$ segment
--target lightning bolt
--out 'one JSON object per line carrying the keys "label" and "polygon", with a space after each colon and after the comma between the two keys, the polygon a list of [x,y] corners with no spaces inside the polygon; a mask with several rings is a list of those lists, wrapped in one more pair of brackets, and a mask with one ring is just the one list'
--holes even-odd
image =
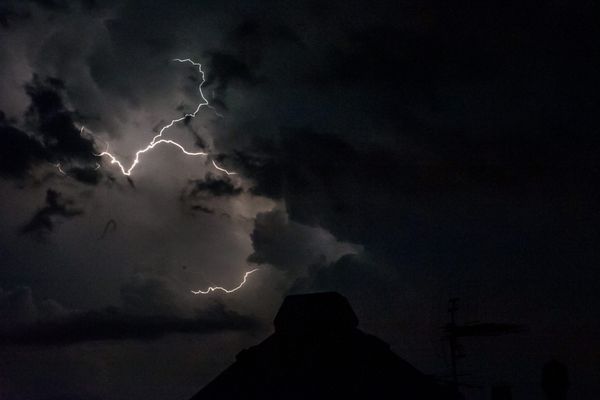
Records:
{"label": "lightning bolt", "polygon": [[[108,143],[105,151],[95,155],[100,157],[105,156],[110,159],[111,164],[116,164],[124,176],[130,176],[132,172],[140,162],[140,156],[145,153],[153,149],[160,144],[169,144],[179,148],[182,153],[191,156],[208,156],[209,154],[205,152],[194,152],[186,150],[183,146],[174,140],[162,138],[164,132],[172,127],[177,123],[189,118],[194,118],[201,108],[205,106],[215,110],[209,103],[202,91],[202,87],[205,82],[205,74],[200,63],[195,62],[190,59],[179,59],[177,58],[172,61],[183,63],[189,63],[197,67],[202,79],[198,87],[201,99],[194,112],[185,114],[182,117],[174,119],[169,123],[161,128],[158,134],[154,136],[147,146],[136,151],[134,159],[130,166],[127,168],[119,161],[115,155],[109,152]],[[237,173],[231,172],[219,166],[213,161],[212,162],[214,167],[228,175],[233,175]],[[222,117],[220,114],[215,112],[218,116]]]}
{"label": "lightning bolt", "polygon": [[234,175],[238,174],[236,172],[232,172],[225,169],[217,165],[215,161],[213,160],[212,159],[212,163],[214,167],[218,170],[223,172],[228,175]]}
{"label": "lightning bolt", "polygon": [[217,291],[221,291],[228,294],[236,291],[243,287],[247,281],[248,276],[255,272],[259,270],[258,268],[249,271],[245,273],[242,282],[236,287],[231,289],[227,289],[219,286],[215,287],[210,287],[203,291],[204,290],[199,290],[197,291],[191,290],[191,293],[198,295],[200,294],[205,295],[211,292]]}
{"label": "lightning bolt", "polygon": [[[193,113],[188,113],[179,118],[174,119],[169,123],[161,128],[159,131],[146,146],[136,151],[133,162],[127,167],[113,154],[109,151],[109,143],[106,143],[106,150],[101,153],[95,155],[99,157],[108,157],[111,164],[116,164],[125,176],[131,176],[132,172],[140,162],[142,155],[161,144],[169,144],[175,146],[183,153],[189,156],[208,156],[209,154],[205,152],[194,152],[186,150],[181,144],[171,139],[166,139],[162,137],[165,132],[176,124],[188,118],[195,118],[198,112],[205,106],[212,109],[218,117],[222,117],[222,115],[215,111],[204,95],[202,88],[205,82],[205,74],[200,63],[195,62],[190,59],[177,59],[172,60],[181,63],[188,63],[197,67],[202,79],[198,87],[201,99]],[[244,274],[242,282],[237,286],[231,289],[227,289],[219,286],[213,287],[209,287],[205,290],[190,291],[196,295],[205,295],[212,292],[221,291],[227,294],[235,292],[245,285],[249,276],[259,269],[253,269]],[[226,169],[220,166],[213,160],[211,160],[214,167],[218,170],[228,175],[236,175],[237,173]],[[84,134],[84,128],[82,125],[80,134]],[[56,166],[60,169],[60,163]],[[99,169],[98,163],[96,169]]]}

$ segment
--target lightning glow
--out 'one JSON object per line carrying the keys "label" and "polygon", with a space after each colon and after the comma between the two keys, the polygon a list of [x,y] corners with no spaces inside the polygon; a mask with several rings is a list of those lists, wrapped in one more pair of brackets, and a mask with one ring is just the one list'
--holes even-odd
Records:
{"label": "lightning glow", "polygon": [[[172,60],[182,63],[189,63],[197,67],[202,79],[198,87],[201,99],[194,112],[185,114],[182,117],[174,119],[168,124],[162,127],[157,135],[155,135],[147,146],[136,151],[134,159],[130,166],[127,168],[119,161],[115,155],[109,152],[108,143],[105,151],[96,155],[101,157],[105,156],[111,159],[111,164],[116,164],[124,176],[130,176],[132,172],[140,162],[140,156],[145,153],[151,150],[159,144],[170,144],[180,149],[182,153],[191,156],[208,156],[207,152],[194,152],[186,150],[183,146],[174,140],[162,138],[163,133],[177,123],[189,118],[194,118],[201,108],[205,106],[213,109],[204,95],[202,91],[202,87],[205,82],[205,74],[200,63],[195,62],[188,58],[186,59],[176,59]],[[213,160],[212,162],[215,168],[229,175],[236,174],[218,166]],[[215,112],[219,117],[221,115]]]}
{"label": "lightning glow", "polygon": [[245,273],[242,281],[238,286],[231,289],[227,289],[219,286],[215,287],[210,287],[205,290],[199,290],[197,291],[191,290],[191,293],[198,295],[200,294],[205,295],[215,291],[221,291],[228,294],[234,292],[238,290],[246,284],[248,276],[255,272],[259,270],[258,268],[249,271]]}

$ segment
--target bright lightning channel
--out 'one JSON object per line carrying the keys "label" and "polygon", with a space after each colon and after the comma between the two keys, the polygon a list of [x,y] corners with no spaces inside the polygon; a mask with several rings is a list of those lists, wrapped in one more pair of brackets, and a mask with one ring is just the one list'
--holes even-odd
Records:
{"label": "bright lightning channel", "polygon": [[225,293],[232,293],[238,290],[242,287],[244,286],[247,281],[248,276],[255,272],[259,270],[258,268],[249,271],[245,273],[242,282],[236,287],[231,289],[227,289],[219,286],[215,287],[210,287],[207,289],[203,291],[204,290],[199,290],[197,291],[191,290],[192,293],[196,295],[202,294],[203,295],[216,291],[221,291]]}
{"label": "bright lightning channel", "polygon": [[[173,120],[168,124],[162,127],[157,135],[153,137],[149,144],[135,153],[135,158],[131,165],[127,169],[109,150],[108,143],[105,151],[96,155],[101,157],[106,156],[111,159],[111,164],[116,164],[124,176],[130,176],[132,172],[140,162],[140,156],[145,153],[151,150],[159,144],[170,144],[180,149],[185,154],[191,156],[208,156],[207,152],[192,152],[187,150],[180,144],[174,140],[162,138],[163,133],[177,123],[189,118],[194,118],[203,106],[212,108],[202,92],[202,87],[205,82],[205,74],[200,63],[195,62],[190,59],[176,59],[172,60],[182,63],[189,63],[197,67],[202,79],[198,87],[201,99],[194,112],[185,114],[181,117]],[[217,165],[213,159],[212,163],[215,168],[229,175],[234,175],[236,172],[231,172]],[[217,113],[218,117],[222,115]]]}
{"label": "bright lightning channel", "polygon": [[[189,118],[194,118],[204,105],[212,109],[202,91],[202,87],[205,82],[205,74],[200,63],[197,63],[189,59],[176,59],[172,60],[182,63],[189,63],[198,68],[202,78],[201,82],[198,87],[200,95],[202,101],[198,104],[194,112],[185,114],[181,117],[173,120],[168,124],[162,127],[157,135],[155,135],[147,146],[137,151],[136,151],[134,160],[128,168],[127,168],[118,160],[116,156],[109,152],[109,144],[107,143],[106,151],[95,155],[100,157],[105,156],[111,159],[111,164],[116,164],[124,176],[130,176],[132,172],[140,162],[140,156],[160,144],[170,144],[180,149],[182,153],[191,156],[208,156],[207,152],[192,152],[187,150],[180,144],[174,140],[162,138],[163,133],[177,123]],[[244,286],[247,282],[248,276],[259,270],[254,269],[245,273],[242,282],[237,286],[231,289],[227,289],[219,286],[209,288],[205,290],[191,291],[194,295],[205,295],[212,292],[221,291],[228,294],[235,292]],[[214,160],[211,160],[214,167],[228,175],[234,175],[238,173],[229,171],[224,168],[219,166]],[[65,172],[60,169],[60,164],[55,166],[63,173]],[[82,134],[85,127],[81,127]],[[222,117],[219,113],[215,113],[220,117]],[[98,163],[96,169],[99,169]]]}
{"label": "bright lightning channel", "polygon": [[215,161],[213,160],[212,159],[212,163],[214,167],[218,170],[223,172],[228,175],[234,175],[238,174],[236,172],[232,172],[225,169],[217,165]]}

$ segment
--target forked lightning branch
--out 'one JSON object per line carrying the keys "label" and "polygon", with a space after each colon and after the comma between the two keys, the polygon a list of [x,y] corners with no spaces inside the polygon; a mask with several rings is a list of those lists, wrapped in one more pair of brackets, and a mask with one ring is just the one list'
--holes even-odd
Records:
{"label": "forked lightning branch", "polygon": [[[164,144],[177,147],[181,152],[188,156],[209,156],[208,152],[198,151],[188,151],[183,145],[172,139],[164,138],[163,134],[176,124],[189,118],[195,118],[203,107],[207,107],[212,108],[203,93],[202,88],[205,82],[205,74],[200,63],[195,62],[189,59],[175,59],[172,61],[191,64],[197,68],[202,78],[198,88],[201,99],[193,113],[187,113],[180,117],[172,120],[160,129],[159,131],[146,146],[141,148],[135,152],[134,158],[130,165],[126,167],[123,162],[119,160],[115,154],[110,152],[108,143],[104,152],[95,155],[99,157],[106,157],[110,159],[110,163],[117,166],[123,175],[130,176],[134,170],[141,162],[143,155],[152,150],[159,145]],[[240,289],[246,284],[248,276],[257,271],[259,269],[254,269],[245,273],[242,281],[238,286],[228,289],[220,286],[210,287],[205,290],[191,291],[194,295],[205,295],[214,292],[232,293]],[[237,173],[228,170],[218,165],[215,160],[211,160],[213,166],[218,170],[228,175],[234,175]],[[58,163],[56,166],[62,174],[66,174]],[[81,127],[82,133],[85,127]]]}

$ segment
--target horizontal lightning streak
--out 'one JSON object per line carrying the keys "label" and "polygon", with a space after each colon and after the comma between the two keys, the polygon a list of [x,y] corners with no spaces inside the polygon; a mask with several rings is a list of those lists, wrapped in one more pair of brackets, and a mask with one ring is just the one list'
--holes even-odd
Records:
{"label": "horizontal lightning streak", "polygon": [[249,271],[245,273],[242,282],[236,287],[232,289],[227,289],[222,287],[216,286],[218,287],[210,287],[207,289],[203,291],[204,290],[199,290],[197,291],[191,290],[192,293],[196,295],[202,294],[205,295],[211,292],[217,291],[221,291],[225,293],[232,293],[238,290],[245,285],[246,282],[249,275],[259,270],[258,268]]}
{"label": "horizontal lightning streak", "polygon": [[[205,74],[200,63],[197,63],[189,59],[176,59],[172,60],[182,63],[188,63],[197,66],[202,78],[198,88],[202,100],[198,105],[193,113],[188,113],[181,117],[173,120],[168,124],[162,127],[157,135],[154,136],[149,144],[135,153],[135,158],[131,165],[127,169],[116,157],[116,156],[109,152],[108,143],[106,150],[96,156],[106,156],[110,158],[112,164],[116,164],[120,169],[123,175],[130,176],[135,167],[140,163],[140,156],[145,153],[151,150],[159,144],[170,144],[180,149],[185,154],[191,156],[208,156],[207,152],[192,152],[185,149],[182,145],[171,139],[161,139],[164,132],[169,129],[175,124],[189,118],[194,118],[204,105],[212,109],[202,91],[202,87],[205,82]],[[220,167],[213,161],[213,165],[219,170],[224,172],[228,175],[232,175],[236,172],[230,172]],[[218,117],[222,115],[217,113]]]}

